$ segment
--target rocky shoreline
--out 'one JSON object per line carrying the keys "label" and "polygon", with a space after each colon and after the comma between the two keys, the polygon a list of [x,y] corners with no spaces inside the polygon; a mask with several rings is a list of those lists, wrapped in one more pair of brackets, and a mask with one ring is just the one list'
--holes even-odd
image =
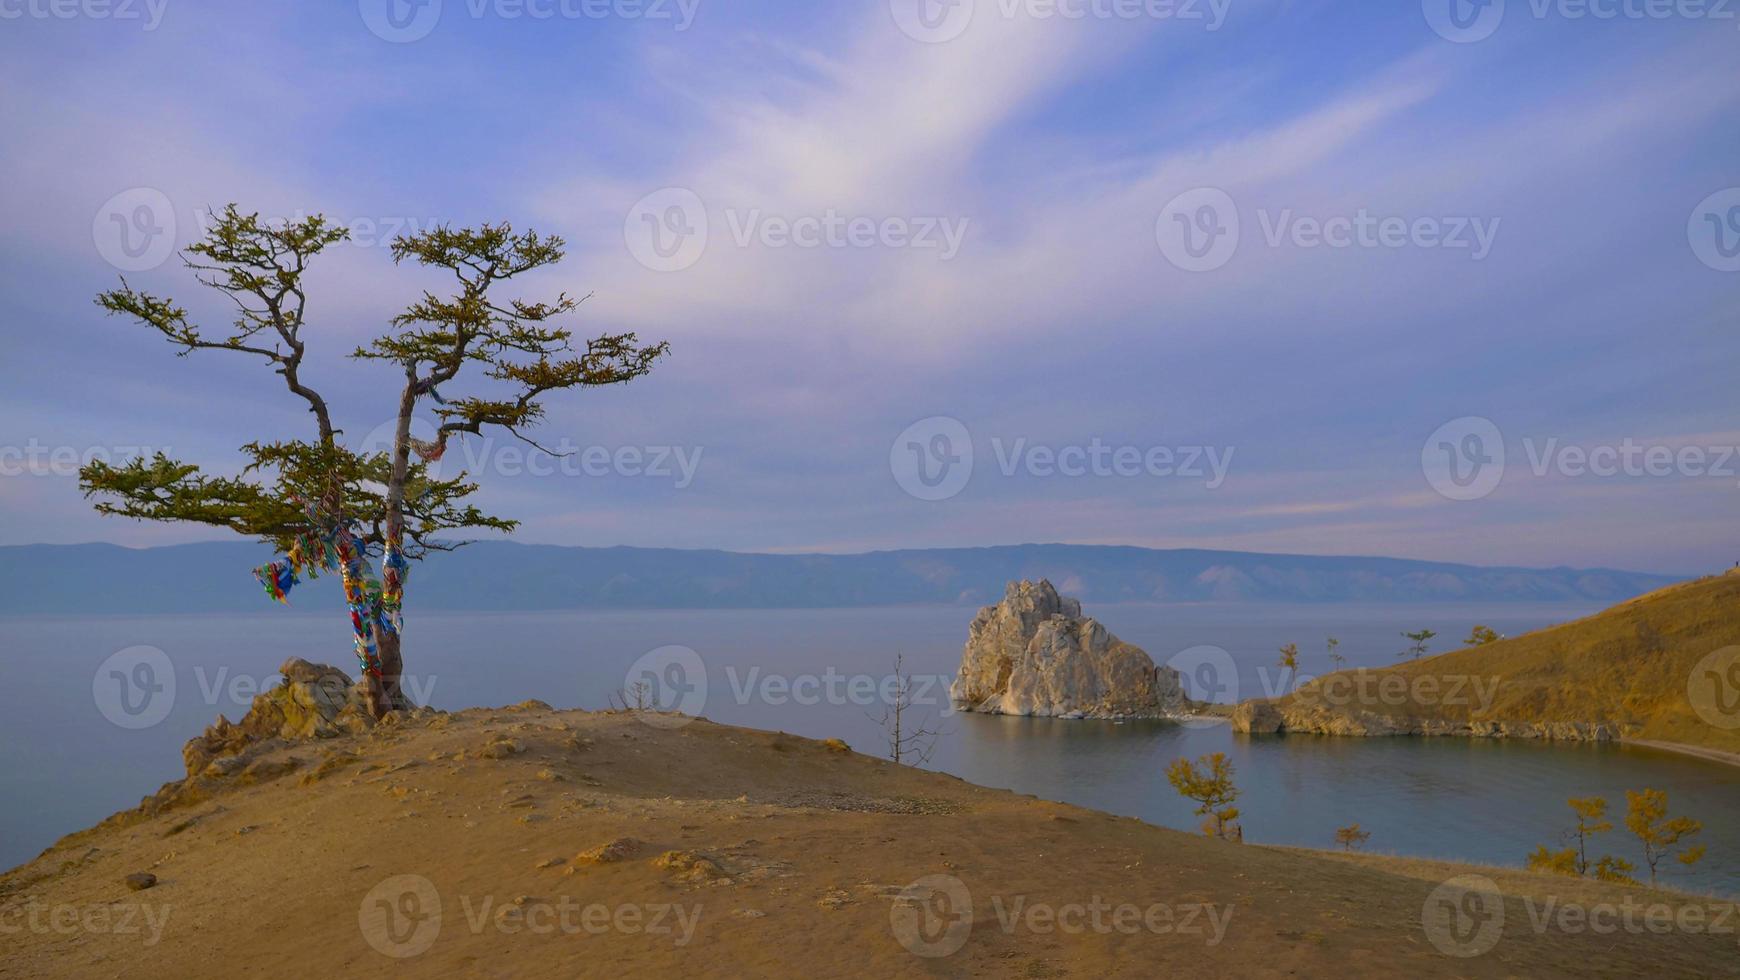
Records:
{"label": "rocky shoreline", "polygon": [[1612,723],[1579,721],[1524,722],[1430,718],[1374,712],[1338,710],[1322,706],[1290,702],[1282,705],[1272,701],[1245,701],[1232,710],[1231,723],[1235,732],[1250,734],[1281,734],[1290,733],[1369,737],[1402,736],[1542,739],[1540,740],[1610,742],[1622,739],[1621,727]]}
{"label": "rocky shoreline", "polygon": [[1449,737],[1609,743],[1619,743],[1692,757],[1740,768],[1740,754],[1670,741],[1634,737],[1619,724],[1587,721],[1521,722],[1498,720],[1452,720],[1379,714],[1334,712],[1319,706],[1279,705],[1271,701],[1246,701],[1232,707],[1225,715],[1198,714],[1196,718],[1229,722],[1234,732],[1259,735],[1284,734],[1360,737]]}

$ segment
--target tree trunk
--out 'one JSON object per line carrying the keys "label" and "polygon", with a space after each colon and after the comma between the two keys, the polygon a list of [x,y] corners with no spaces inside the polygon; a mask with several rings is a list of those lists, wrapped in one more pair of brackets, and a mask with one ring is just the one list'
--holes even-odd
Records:
{"label": "tree trunk", "polygon": [[406,709],[411,706],[402,691],[402,660],[400,648],[400,637],[383,629],[377,629],[377,646],[381,667],[381,676],[377,678],[371,675],[366,678],[369,706],[374,717],[378,719],[388,711]]}
{"label": "tree trunk", "polygon": [[[402,604],[403,578],[407,570],[392,567],[403,546],[403,503],[411,450],[410,425],[418,393],[418,384],[413,364],[406,366],[407,381],[402,391],[397,415],[386,501],[382,579],[390,593],[394,591],[393,581],[397,579],[397,594],[388,596]],[[408,708],[401,686],[402,670],[401,637],[394,629],[376,628],[381,670],[379,678],[371,678],[369,684],[371,708],[377,720],[388,711]]]}

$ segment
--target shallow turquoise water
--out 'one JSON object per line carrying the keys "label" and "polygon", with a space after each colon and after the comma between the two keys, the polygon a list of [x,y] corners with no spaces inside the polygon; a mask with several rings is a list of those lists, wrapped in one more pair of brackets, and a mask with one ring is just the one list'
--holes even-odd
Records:
{"label": "shallow turquoise water", "polygon": [[[929,765],[974,781],[1194,830],[1197,820],[1164,780],[1164,768],[1173,758],[1224,750],[1236,762],[1247,841],[1328,847],[1335,827],[1357,821],[1371,832],[1374,851],[1519,865],[1535,844],[1551,843],[1568,822],[1567,796],[1604,795],[1621,808],[1624,789],[1667,789],[1675,812],[1703,819],[1710,855],[1682,886],[1740,895],[1740,769],[1641,748],[1514,741],[1239,736],[1224,726],[1019,719],[950,713],[941,687],[953,673],[973,609],[928,607],[887,609],[414,615],[407,640],[410,689],[443,709],[540,698],[561,707],[603,707],[647,651],[675,643],[695,650],[706,674],[705,693],[692,708],[715,721],[845,739],[860,751],[879,752],[881,701],[874,692],[889,677],[897,653],[918,683],[920,723],[943,730]],[[24,861],[58,837],[130,804],[180,773],[179,746],[221,712],[238,719],[256,687],[274,682],[276,665],[292,654],[351,667],[347,624],[340,616],[270,609],[249,616],[0,619],[0,666],[5,669],[0,744],[0,866]],[[1475,621],[1512,633],[1576,617],[1586,611],[1559,606],[1141,605],[1089,607],[1114,632],[1162,660],[1205,644],[1224,650],[1231,667],[1219,677],[1222,697],[1270,693],[1283,680],[1271,666],[1281,643],[1298,642],[1307,671],[1327,666],[1321,638],[1336,634],[1350,664],[1394,663],[1403,629],[1434,628],[1444,637],[1461,637]],[[139,644],[161,649],[174,678],[174,692],[155,694],[160,722],[136,729],[117,726],[102,669],[113,653]],[[1603,848],[1635,859],[1634,848],[1616,832]]]}

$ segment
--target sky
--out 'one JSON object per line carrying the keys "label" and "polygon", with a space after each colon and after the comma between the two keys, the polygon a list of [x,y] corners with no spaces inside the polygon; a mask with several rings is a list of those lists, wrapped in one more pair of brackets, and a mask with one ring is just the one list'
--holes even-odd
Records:
{"label": "sky", "polygon": [[311,435],[312,420],[263,363],[223,351],[188,355],[91,302],[119,280],[175,299],[214,331],[228,324],[227,300],[197,286],[172,253],[199,239],[205,212],[230,202],[279,220],[320,212],[353,231],[310,271],[307,380],[327,396],[348,442],[377,446],[396,399],[394,369],[345,357],[440,277],[390,260],[394,235],[499,220],[566,238],[564,261],[514,284],[513,295],[591,294],[569,324],[582,335],[631,330],[673,353],[633,385],[553,396],[537,441],[573,455],[541,458],[510,437],[468,441],[442,463],[477,475],[481,507],[522,520],[518,541],[796,552],[1060,542],[1395,556],[1494,564],[1599,566],[1691,574],[1734,564],[1740,483],[1740,4],[1428,0],[1377,5],[1309,0],[778,0],[373,0],[312,4],[139,0],[0,0],[0,544],[106,541],[138,546],[220,538],[212,529],[101,517],[78,492],[75,461],[159,450],[217,472],[235,472],[244,442]]}

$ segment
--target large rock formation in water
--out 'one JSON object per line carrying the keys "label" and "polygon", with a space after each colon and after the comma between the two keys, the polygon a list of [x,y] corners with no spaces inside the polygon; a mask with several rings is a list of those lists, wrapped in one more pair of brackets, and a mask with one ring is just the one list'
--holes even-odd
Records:
{"label": "large rock formation in water", "polygon": [[1048,580],[1011,582],[1001,603],[981,609],[971,624],[960,670],[950,689],[951,698],[964,710],[1003,714],[1084,718],[1169,717],[1183,714],[1186,702],[1178,673],[1169,667],[1157,667],[1143,650],[1119,640],[1095,620],[1083,617],[1078,600],[1060,596]]}

